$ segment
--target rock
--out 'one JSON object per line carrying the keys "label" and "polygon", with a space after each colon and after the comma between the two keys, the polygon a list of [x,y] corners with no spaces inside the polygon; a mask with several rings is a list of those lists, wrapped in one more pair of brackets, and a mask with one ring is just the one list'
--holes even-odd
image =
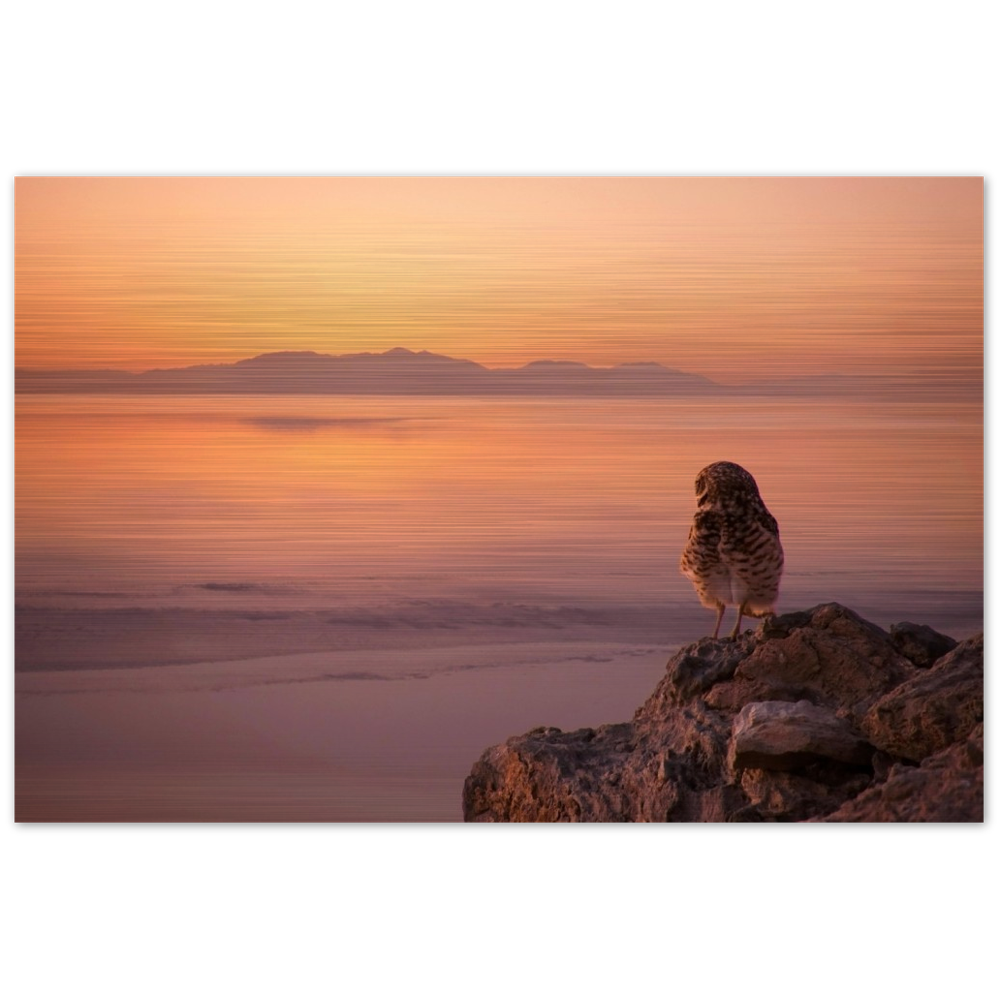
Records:
{"label": "rock", "polygon": [[666,680],[663,693],[677,704],[682,704],[694,697],[702,694],[720,682],[731,679],[741,661],[757,644],[745,633],[735,641],[729,640],[702,639],[683,649],[668,662]]}
{"label": "rock", "polygon": [[831,813],[870,785],[870,776],[853,769],[829,764],[825,766],[814,765],[795,772],[773,771],[750,768],[741,773],[739,785],[751,805],[734,820],[744,822],[749,820],[795,822]]}
{"label": "rock", "polygon": [[890,626],[890,639],[895,649],[918,667],[925,668],[932,666],[934,662],[957,646],[957,641],[936,631],[928,626],[903,622]]}
{"label": "rock", "polygon": [[887,633],[838,604],[826,604],[813,609],[807,624],[792,628],[785,636],[770,625],[771,638],[766,638],[758,632],[756,641],[736,667],[731,681],[716,685],[704,696],[707,703],[716,708],[737,711],[748,702],[773,700],[792,701],[804,700],[843,711],[856,726],[878,698],[915,673],[915,667],[894,649]]}
{"label": "rock", "polygon": [[[535,730],[491,749],[475,766],[465,784],[464,811],[466,820],[491,820],[499,810],[507,821],[553,822],[592,819],[603,821],[626,821],[631,804],[621,786],[621,776],[632,744],[632,725],[623,724],[567,734]],[[672,791],[668,783],[660,783],[662,808],[666,809]],[[658,804],[646,804],[655,809]]]}
{"label": "rock", "polygon": [[921,626],[898,626],[891,635],[838,604],[763,620],[757,630],[733,640],[699,640],[672,657],[659,684],[631,721],[568,733],[544,726],[487,750],[473,767],[463,790],[463,808],[466,821],[595,822],[677,821],[930,820],[982,820],[982,638],[967,641],[926,665],[943,636]]}
{"label": "rock", "polygon": [[919,761],[968,736],[983,718],[983,635],[979,634],[960,644],[931,667],[891,691],[874,704],[862,722],[862,729],[874,745],[885,752],[913,761]]}
{"label": "rock", "polygon": [[981,723],[967,738],[926,759],[918,766],[894,765],[884,783],[872,787],[823,818],[828,821],[883,822],[905,821],[914,822],[982,822],[984,817],[983,775],[983,728]]}
{"label": "rock", "polygon": [[723,821],[728,811],[745,804],[738,790],[723,788],[715,779],[725,762],[726,744],[722,723],[693,713],[680,713],[658,732],[658,740],[649,740],[634,722],[557,735],[529,733],[486,751],[465,782],[463,800],[466,821],[575,821],[628,822],[649,819],[659,821]]}
{"label": "rock", "polygon": [[838,718],[830,709],[813,705],[806,701],[790,702],[772,701],[750,703],[742,708],[733,722],[729,756],[732,768],[759,768],[785,771],[826,758],[844,763],[871,766],[874,749],[842,719]]}

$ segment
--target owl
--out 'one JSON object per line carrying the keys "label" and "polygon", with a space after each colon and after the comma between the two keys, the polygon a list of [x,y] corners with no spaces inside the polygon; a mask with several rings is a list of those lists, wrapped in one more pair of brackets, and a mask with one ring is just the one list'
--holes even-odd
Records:
{"label": "owl", "polygon": [[680,561],[680,572],[691,580],[703,606],[719,609],[712,639],[717,638],[726,605],[737,606],[737,619],[731,638],[738,636],[743,615],[758,617],[774,611],[784,561],[777,523],[764,504],[753,476],[738,464],[722,461],[707,466],[696,476],[695,487],[698,508]]}

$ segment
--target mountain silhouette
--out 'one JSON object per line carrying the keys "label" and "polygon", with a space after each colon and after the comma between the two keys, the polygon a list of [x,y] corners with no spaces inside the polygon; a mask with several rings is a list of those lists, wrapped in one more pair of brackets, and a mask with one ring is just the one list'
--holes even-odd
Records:
{"label": "mountain silhouette", "polygon": [[17,369],[16,392],[23,393],[284,394],[475,395],[663,396],[721,391],[723,387],[702,376],[668,368],[654,362],[629,363],[607,368],[597,368],[575,361],[540,360],[515,368],[489,368],[472,361],[398,347],[382,353],[326,354],[310,351],[283,351],[267,353],[230,363],[206,364],[133,373],[113,370],[63,370]]}

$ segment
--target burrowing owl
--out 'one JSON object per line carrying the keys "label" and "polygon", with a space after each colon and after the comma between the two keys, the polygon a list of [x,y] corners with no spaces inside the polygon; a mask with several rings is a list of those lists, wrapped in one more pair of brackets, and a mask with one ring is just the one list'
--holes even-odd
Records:
{"label": "burrowing owl", "polygon": [[783,566],[783,554],[777,523],[764,504],[753,476],[739,465],[729,462],[718,462],[705,467],[696,478],[695,485],[698,507],[680,562],[680,572],[691,580],[703,606],[719,609],[713,637],[717,638],[726,605],[737,605],[737,620],[731,636],[737,637],[744,613],[755,618],[773,611]]}

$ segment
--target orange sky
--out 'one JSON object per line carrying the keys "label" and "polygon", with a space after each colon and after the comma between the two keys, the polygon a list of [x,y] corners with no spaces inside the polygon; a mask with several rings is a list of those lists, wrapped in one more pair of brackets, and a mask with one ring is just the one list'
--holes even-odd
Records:
{"label": "orange sky", "polygon": [[857,372],[927,366],[966,370],[982,366],[983,183],[975,178],[506,178],[19,178],[15,184],[16,348],[18,366],[145,368],[231,360],[270,350],[305,349],[338,353],[405,346],[470,358],[488,365],[515,365],[547,356],[602,365],[648,359],[727,381],[831,371]]}

